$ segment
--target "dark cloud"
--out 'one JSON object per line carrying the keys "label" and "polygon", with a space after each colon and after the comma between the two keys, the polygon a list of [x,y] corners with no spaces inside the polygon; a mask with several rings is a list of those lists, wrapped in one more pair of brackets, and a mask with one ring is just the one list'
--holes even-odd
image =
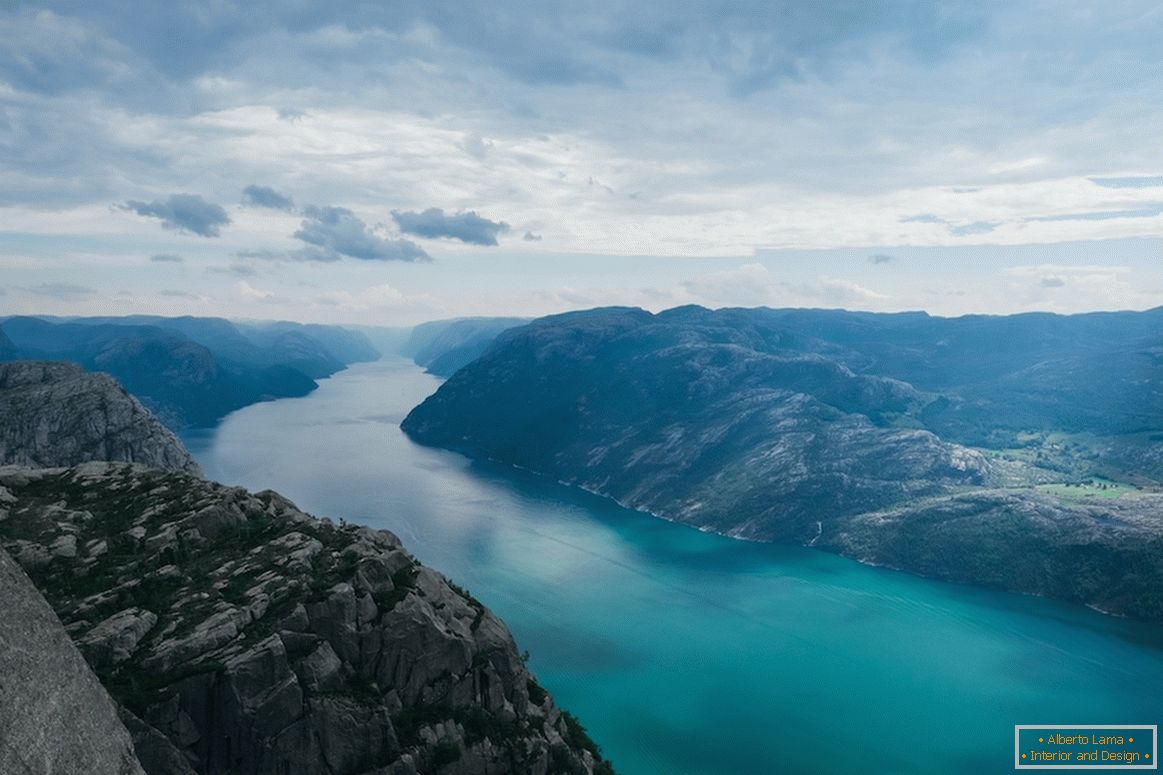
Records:
{"label": "dark cloud", "polygon": [[392,216],[402,232],[425,238],[449,238],[472,244],[487,246],[497,246],[497,236],[508,231],[509,225],[503,222],[495,222],[480,216],[474,211],[461,212],[454,215],[448,215],[440,208],[430,208],[422,212],[400,211],[392,211]]}
{"label": "dark cloud", "polygon": [[156,254],[150,257],[150,262],[161,263],[184,263],[185,259],[181,256],[176,254],[162,253],[164,254]]}
{"label": "dark cloud", "polygon": [[1048,275],[1041,278],[1039,284],[1041,287],[1048,288],[1057,288],[1065,286],[1065,281],[1063,278],[1056,276]]}
{"label": "dark cloud", "polygon": [[188,194],[175,194],[164,200],[157,200],[146,202],[131,200],[122,205],[122,209],[128,210],[143,216],[161,219],[164,228],[185,232],[205,237],[217,237],[220,233],[220,227],[230,224],[231,220],[222,206],[205,201],[201,196]]}
{"label": "dark cloud", "polygon": [[895,261],[895,257],[887,254],[877,253],[868,256],[868,262],[874,265],[879,265],[889,263]]}
{"label": "dark cloud", "polygon": [[311,207],[304,208],[301,228],[292,235],[309,246],[306,250],[300,251],[298,257],[304,260],[321,261],[336,261],[345,256],[361,260],[384,261],[394,260],[407,261],[429,261],[431,257],[421,248],[410,240],[381,237],[348,209],[337,207]]}
{"label": "dark cloud", "polygon": [[243,189],[243,195],[242,200],[243,204],[248,206],[289,211],[293,210],[294,204],[291,197],[283,194],[270,187],[253,184]]}
{"label": "dark cloud", "polygon": [[990,233],[1000,225],[998,222],[978,221],[957,226],[949,226],[949,232],[955,236],[966,236]]}
{"label": "dark cloud", "polygon": [[195,294],[186,291],[175,289],[165,289],[158,291],[159,296],[190,299],[199,299],[200,297]]}
{"label": "dark cloud", "polygon": [[526,231],[524,234],[522,239],[525,241],[542,241],[542,235],[534,233],[530,231]]}
{"label": "dark cloud", "polygon": [[1099,186],[1107,188],[1138,188],[1163,187],[1163,176],[1130,176],[1126,177],[1110,177],[1106,178],[1096,177],[1088,179],[1093,183]]}
{"label": "dark cloud", "polygon": [[75,300],[79,298],[96,295],[97,291],[90,287],[64,282],[50,282],[28,287],[28,291],[36,295],[65,300]]}

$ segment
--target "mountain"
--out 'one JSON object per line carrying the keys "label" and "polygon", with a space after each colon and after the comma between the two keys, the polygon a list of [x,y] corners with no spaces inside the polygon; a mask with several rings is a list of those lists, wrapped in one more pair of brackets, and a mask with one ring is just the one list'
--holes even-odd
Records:
{"label": "mountain", "polygon": [[[178,441],[106,375],[85,374],[73,364],[18,362],[0,365],[0,437],[16,466],[0,466],[0,647],[0,679],[0,771],[19,773],[138,773],[165,775],[325,772],[333,775],[443,773],[613,773],[582,727],[535,682],[505,625],[478,600],[411,556],[392,533],[316,519],[270,490],[255,494],[200,479]],[[66,469],[62,466],[102,455],[149,463],[86,462]]]}
{"label": "mountain", "polygon": [[93,460],[138,462],[155,468],[198,472],[197,465],[176,437],[108,375],[86,373],[76,364],[30,361],[0,363],[0,465],[20,465],[38,467],[66,467]]}
{"label": "mountain", "polygon": [[19,357],[19,352],[14,343],[8,337],[0,327],[0,361],[12,360]]}
{"label": "mountain", "polygon": [[484,318],[478,317],[429,322],[416,326],[402,349],[402,354],[409,357],[432,374],[447,377],[482,354],[502,332],[529,321],[521,318]]}
{"label": "mountain", "polygon": [[[415,440],[522,467],[656,515],[735,537],[809,545],[928,575],[1062,597],[1146,618],[1163,618],[1163,566],[1157,560],[1163,528],[1156,485],[1141,491],[1128,484],[1126,498],[1090,498],[1095,468],[1118,458],[1112,450],[1160,450],[1160,444],[1114,437],[1093,459],[1061,439],[1032,431],[1100,429],[1094,417],[1061,408],[1084,403],[1093,388],[1072,382],[1080,358],[1093,373],[1101,360],[1118,363],[1152,353],[1158,312],[1074,319],[935,319],[919,314],[889,315],[801,310],[709,310],[686,306],[654,315],[637,309],[615,308],[554,316],[502,333],[483,355],[459,371],[407,417],[401,426]],[[1114,430],[1152,431],[1163,419],[1155,409],[1160,381],[1116,371],[1104,377],[1106,389],[1138,406],[1145,419],[1131,426],[1112,420]],[[1005,437],[1030,432],[1043,446],[1037,450],[979,449],[959,442],[992,437],[994,415],[1007,424]],[[1047,357],[1050,344],[1029,345],[1027,337],[1069,335],[1082,344],[1058,361]],[[1032,371],[1057,385],[1052,396],[1027,396],[1017,388]],[[1093,343],[1122,326],[1125,333],[1103,351]],[[991,398],[1000,385],[1011,385],[1006,407]]]}
{"label": "mountain", "polygon": [[88,775],[93,772],[114,775],[140,775],[144,772],[134,752],[133,743],[113,703],[46,602],[19,566],[0,548],[0,647],[0,752],[0,772],[12,775]]}
{"label": "mountain", "polygon": [[250,328],[215,318],[168,318],[137,316],[125,318],[85,318],[65,320],[18,317],[4,320],[4,329],[25,358],[74,361],[88,369],[110,373],[169,426],[176,429],[210,426],[235,409],[266,399],[306,395],[318,386],[314,379],[329,376],[354,361],[375,359],[378,355],[362,335],[321,327],[275,324]]}

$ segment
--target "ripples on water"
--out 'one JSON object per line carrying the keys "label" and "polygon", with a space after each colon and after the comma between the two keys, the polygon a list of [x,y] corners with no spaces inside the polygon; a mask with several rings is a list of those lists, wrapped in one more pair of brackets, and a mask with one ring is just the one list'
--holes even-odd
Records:
{"label": "ripples on water", "polygon": [[1014,723],[1158,723],[1163,715],[1163,628],[1132,623],[1056,602],[945,584],[869,567],[817,551],[733,541],[627,511],[607,501],[538,478],[411,443],[397,427],[408,411],[438,387],[438,381],[403,360],[387,360],[342,372],[308,397],[255,405],[231,415],[215,430],[186,439],[209,477],[232,484],[279,490],[309,512],[393,530],[422,561],[446,573],[493,608],[532,654],[531,668],[562,705],[577,714],[623,775],[718,773],[980,773],[1012,771]]}

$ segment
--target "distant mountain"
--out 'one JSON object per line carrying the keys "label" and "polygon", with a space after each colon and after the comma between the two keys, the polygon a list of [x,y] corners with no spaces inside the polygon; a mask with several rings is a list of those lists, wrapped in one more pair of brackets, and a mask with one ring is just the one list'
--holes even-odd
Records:
{"label": "distant mountain", "polygon": [[[1088,501],[1084,507],[1053,493],[1050,482],[1075,483],[1118,458],[1114,451],[1161,449],[1161,444],[1113,436],[1080,452],[1061,433],[1151,431],[1163,427],[1153,350],[1159,343],[1158,312],[1061,319],[1051,316],[944,320],[916,314],[884,315],[806,310],[709,310],[687,306],[654,315],[635,309],[615,308],[553,316],[504,332],[482,356],[459,371],[407,417],[401,427],[416,440],[527,468],[653,514],[732,536],[819,546],[869,561],[942,577],[1058,596],[1150,618],[1163,618],[1163,567],[1146,559],[1163,547],[1162,497],[1138,490],[1124,500]],[[1092,385],[1078,382],[1077,374],[1098,375],[1104,363],[1117,365],[1101,377],[1102,388],[1139,415],[1133,423],[1121,414],[1102,426]],[[1007,447],[1026,435],[1039,440],[1037,451],[976,449],[960,443],[999,438]],[[1087,578],[1038,569],[1061,561],[1092,569]],[[1057,359],[1049,355],[1068,341],[1079,343]],[[1143,358],[1144,368],[1120,372],[1117,367]],[[1015,542],[1008,552],[995,547],[1000,535]],[[1129,578],[1124,569],[1143,566]]]}
{"label": "distant mountain", "polygon": [[237,326],[229,321],[213,318],[135,316],[126,318],[45,319],[21,316],[4,320],[3,327],[23,358],[74,361],[88,369],[109,373],[174,429],[212,425],[229,412],[258,401],[305,395],[317,387],[315,379],[331,375],[352,362],[375,359],[378,355],[362,335],[326,327],[283,324]]}
{"label": "distant mountain", "polygon": [[17,465],[37,467],[67,467],[88,461],[119,461],[134,462],[161,469],[198,472],[198,466],[177,438],[108,375],[87,373],[73,363],[18,361],[0,364],[0,465]]}
{"label": "distant mountain", "polygon": [[462,367],[481,355],[503,331],[526,323],[529,319],[477,317],[429,322],[416,326],[400,352],[431,373],[444,377],[450,376]]}
{"label": "distant mountain", "polygon": [[19,352],[14,343],[10,340],[5,332],[0,327],[0,361],[12,360],[19,357]]}

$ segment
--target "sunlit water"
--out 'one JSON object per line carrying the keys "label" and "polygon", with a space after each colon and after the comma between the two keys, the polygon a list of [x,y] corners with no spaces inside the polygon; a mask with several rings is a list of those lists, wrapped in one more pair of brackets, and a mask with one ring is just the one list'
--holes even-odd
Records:
{"label": "sunlit water", "polygon": [[467,587],[506,621],[542,683],[581,719],[623,775],[663,773],[988,773],[1013,771],[1013,724],[1159,723],[1163,718],[1163,629],[1114,619],[1077,606],[933,582],[809,550],[744,543],[661,521],[532,476],[411,443],[397,427],[405,414],[440,384],[407,361],[393,359],[354,367],[327,381],[311,396],[251,406],[230,416],[214,431],[186,439],[209,478],[254,489],[275,488],[312,513],[393,530],[420,559]]}

